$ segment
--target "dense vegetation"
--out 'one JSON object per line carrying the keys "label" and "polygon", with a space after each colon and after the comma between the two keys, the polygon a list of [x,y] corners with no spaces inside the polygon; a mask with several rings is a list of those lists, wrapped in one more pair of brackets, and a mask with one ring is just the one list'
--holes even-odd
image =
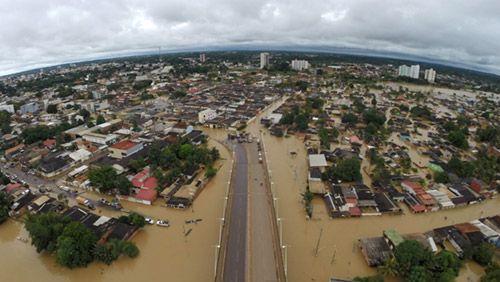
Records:
{"label": "dense vegetation", "polygon": [[129,195],[132,185],[130,181],[123,175],[118,175],[113,167],[109,166],[102,166],[104,167],[95,168],[91,169],[88,174],[89,179],[94,187],[98,188],[101,193],[105,193],[109,191],[117,191],[123,195]]}
{"label": "dense vegetation", "polygon": [[325,173],[325,177],[330,180],[334,182],[338,181],[338,180],[351,182],[352,181],[360,181],[362,178],[360,170],[361,164],[360,160],[356,158],[349,159],[341,160],[334,166],[328,167]]}
{"label": "dense vegetation", "polygon": [[59,214],[54,213],[38,214],[29,214],[25,220],[25,227],[31,238],[31,242],[39,253],[44,251],[55,255],[57,263],[69,268],[82,267],[86,266],[94,260],[97,260],[109,264],[123,254],[132,257],[138,256],[139,252],[134,243],[115,240],[102,244],[97,243],[97,239],[93,232],[84,225],[78,222],[73,222]]}
{"label": "dense vegetation", "polygon": [[9,195],[3,192],[0,192],[0,224],[6,221],[9,215],[10,206],[11,202]]}

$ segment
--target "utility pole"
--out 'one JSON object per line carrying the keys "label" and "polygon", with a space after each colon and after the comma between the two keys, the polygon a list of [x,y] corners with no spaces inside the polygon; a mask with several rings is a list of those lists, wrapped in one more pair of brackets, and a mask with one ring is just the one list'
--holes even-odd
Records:
{"label": "utility pole", "polygon": [[323,227],[322,229],[321,227],[320,232],[316,246],[315,251],[315,256],[316,258],[318,254],[319,246],[323,230]]}
{"label": "utility pole", "polygon": [[333,264],[334,261],[336,256],[336,247],[334,244],[334,250],[332,256],[332,258],[330,264]]}

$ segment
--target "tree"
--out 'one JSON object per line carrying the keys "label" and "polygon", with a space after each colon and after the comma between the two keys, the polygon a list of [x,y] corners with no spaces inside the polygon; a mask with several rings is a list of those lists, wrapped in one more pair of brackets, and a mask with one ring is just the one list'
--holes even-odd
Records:
{"label": "tree", "polygon": [[184,159],[188,158],[193,152],[193,146],[190,144],[182,144],[179,150],[179,158]]}
{"label": "tree", "polygon": [[113,245],[109,243],[104,243],[106,244],[97,244],[94,248],[93,252],[93,256],[95,260],[100,261],[108,265],[109,265],[119,257],[113,249]]}
{"label": "tree", "polygon": [[47,113],[54,114],[56,114],[58,110],[57,107],[57,105],[53,104],[49,104],[47,107]]}
{"label": "tree", "polygon": [[113,167],[109,166],[104,166],[100,168],[91,169],[88,175],[92,185],[98,188],[102,192],[106,192],[111,190],[115,188],[115,179],[117,178],[117,174]]}
{"label": "tree", "polygon": [[492,260],[493,257],[495,253],[495,247],[491,244],[483,242],[478,246],[474,247],[472,253],[472,259],[481,265],[484,266],[488,265]]}
{"label": "tree", "polygon": [[144,227],[145,225],[145,220],[144,216],[141,215],[136,213],[131,213],[129,216],[131,224],[140,228]]}
{"label": "tree", "polygon": [[98,115],[96,119],[96,123],[97,125],[102,124],[106,122],[103,116],[102,115]]}
{"label": "tree", "polygon": [[132,187],[132,183],[123,175],[121,175],[117,177],[114,185],[118,188],[118,192],[122,195],[130,195],[130,191]]}
{"label": "tree", "polygon": [[94,247],[96,244],[97,240],[94,234],[84,225],[78,222],[71,222],[64,228],[63,232],[57,240],[57,244],[56,259],[59,264],[70,268],[87,266],[94,259],[93,252]]}
{"label": "tree", "polygon": [[453,145],[459,148],[465,149],[469,147],[468,141],[467,140],[467,136],[460,130],[453,130],[455,131],[451,131],[448,135],[448,141]]}
{"label": "tree", "polygon": [[478,129],[477,133],[479,141],[484,142],[494,142],[500,135],[500,131],[498,128],[491,126],[487,126],[489,127]]}
{"label": "tree", "polygon": [[11,114],[8,112],[4,110],[1,110],[0,113],[0,130],[3,134],[7,134],[11,132],[11,126],[10,128],[11,118]]}
{"label": "tree", "polygon": [[390,276],[394,277],[398,275],[398,266],[396,261],[395,258],[390,258],[386,260],[383,265],[378,268],[378,271],[381,275],[386,276]]}
{"label": "tree", "polygon": [[171,93],[170,97],[173,99],[176,99],[185,97],[188,94],[185,91],[181,90],[175,90],[175,91]]}
{"label": "tree", "polygon": [[136,245],[132,242],[127,241],[123,241],[123,244],[121,249],[122,253],[132,258],[137,257],[139,254],[139,250]]}
{"label": "tree", "polygon": [[426,106],[416,106],[411,108],[410,112],[413,117],[418,117],[428,119],[432,119],[432,113],[430,109]]}
{"label": "tree", "polygon": [[447,172],[438,172],[434,174],[434,178],[435,182],[440,183],[448,183],[449,181],[449,177]]}
{"label": "tree", "polygon": [[89,111],[85,109],[82,109],[79,111],[79,115],[83,117],[86,122],[88,120],[90,116],[90,112]]}
{"label": "tree", "polygon": [[[426,266],[431,260],[432,255],[430,251],[425,248],[422,244],[417,241],[413,240],[406,240],[398,245],[395,250],[394,255],[398,265],[398,272],[404,277],[410,277],[410,275],[414,277],[419,277],[422,271],[418,270],[413,273],[413,268],[421,266]],[[411,280],[414,281],[419,281],[417,280]]]}
{"label": "tree", "polygon": [[362,179],[360,171],[361,164],[358,158],[352,158],[350,159],[340,160],[336,166],[329,167],[326,172],[328,176],[331,180],[354,181],[358,181]]}
{"label": "tree", "polygon": [[64,229],[69,222],[69,219],[55,213],[37,214],[30,214],[26,217],[25,222],[25,227],[29,234],[31,238],[31,244],[35,246],[38,253],[39,252],[46,251],[50,253],[54,252],[57,248],[57,241],[58,237],[62,234]]}
{"label": "tree", "polygon": [[348,124],[349,126],[353,126],[358,122],[358,118],[356,114],[350,112],[345,114],[341,117],[341,122],[344,123]]}
{"label": "tree", "polygon": [[481,282],[496,282],[500,281],[500,266],[496,263],[491,263],[486,269],[486,274],[482,277],[481,278]]}
{"label": "tree", "polygon": [[126,216],[124,215],[118,218],[118,221],[124,223],[136,226],[140,228],[144,227],[146,222],[144,216],[134,212],[133,212]]}
{"label": "tree", "polygon": [[407,282],[425,282],[429,281],[429,273],[425,267],[423,266],[416,266],[412,268],[411,269],[405,280]]}
{"label": "tree", "polygon": [[306,91],[309,85],[309,83],[307,81],[299,80],[295,83],[295,85],[299,90],[303,92]]}
{"label": "tree", "polygon": [[9,194],[3,193],[5,192],[0,192],[0,224],[6,221],[9,215],[10,205],[11,201],[8,195]]}
{"label": "tree", "polygon": [[302,131],[307,129],[308,128],[309,120],[309,116],[302,112],[295,116],[295,122],[297,126],[297,129]]}
{"label": "tree", "polygon": [[103,193],[114,190],[114,189],[118,189],[119,193],[123,195],[129,195],[132,185],[130,181],[123,175],[118,175],[112,166],[104,166],[100,168],[91,169],[88,174],[90,180],[92,185],[99,189],[99,191]]}
{"label": "tree", "polygon": [[374,124],[378,127],[384,125],[386,118],[383,112],[377,112],[376,110],[372,109],[368,109],[363,112],[363,121],[367,124],[373,123]]}
{"label": "tree", "polygon": [[451,281],[458,275],[460,267],[462,266],[462,262],[455,253],[445,250],[441,251],[435,256],[433,258],[431,269],[435,276],[437,276],[438,280],[443,281],[447,281],[451,273],[453,279]]}
{"label": "tree", "polygon": [[146,163],[143,158],[139,158],[137,159],[133,159],[129,161],[127,165],[131,170],[131,171],[136,173],[143,169],[147,164]]}
{"label": "tree", "polygon": [[217,171],[213,166],[209,165],[209,167],[208,165],[206,169],[205,176],[207,178],[211,178],[216,175]]}

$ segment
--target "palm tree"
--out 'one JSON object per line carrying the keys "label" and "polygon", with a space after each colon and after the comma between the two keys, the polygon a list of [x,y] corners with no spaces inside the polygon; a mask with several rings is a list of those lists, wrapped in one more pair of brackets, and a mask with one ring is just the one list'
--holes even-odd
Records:
{"label": "palm tree", "polygon": [[378,268],[378,272],[385,277],[386,276],[397,276],[398,274],[398,270],[397,272],[398,267],[397,262],[394,257],[386,260],[383,265]]}

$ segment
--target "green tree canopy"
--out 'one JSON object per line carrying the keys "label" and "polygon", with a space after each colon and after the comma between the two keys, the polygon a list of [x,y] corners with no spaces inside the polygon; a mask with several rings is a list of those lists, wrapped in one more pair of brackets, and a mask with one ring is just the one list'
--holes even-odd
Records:
{"label": "green tree canopy", "polygon": [[0,224],[6,221],[9,215],[10,206],[11,202],[10,198],[7,193],[1,192],[0,193]]}
{"label": "green tree canopy", "polygon": [[358,158],[352,158],[350,159],[340,160],[336,166],[329,167],[326,172],[327,176],[332,180],[353,181],[358,181],[362,179],[362,176],[360,171],[361,163]]}
{"label": "green tree canopy", "polygon": [[56,259],[59,264],[70,268],[87,266],[94,259],[93,252],[97,240],[94,234],[84,225],[78,222],[70,222],[64,229],[62,233],[57,240],[57,244]]}
{"label": "green tree canopy", "polygon": [[29,234],[31,238],[31,242],[36,248],[37,252],[46,251],[50,253],[54,252],[57,248],[57,241],[58,237],[62,234],[64,229],[69,222],[69,219],[55,213],[47,213],[38,215],[32,214],[28,215],[25,220],[25,227]]}
{"label": "green tree canopy", "polygon": [[[424,266],[428,265],[432,260],[431,259],[432,255],[430,251],[425,248],[422,244],[417,241],[413,240],[406,240],[397,246],[395,250],[394,255],[398,264],[399,270],[398,272],[404,277],[411,277],[409,276],[417,277],[421,277],[421,269],[413,270],[415,267]],[[411,280],[414,281],[419,281],[417,280]]]}

